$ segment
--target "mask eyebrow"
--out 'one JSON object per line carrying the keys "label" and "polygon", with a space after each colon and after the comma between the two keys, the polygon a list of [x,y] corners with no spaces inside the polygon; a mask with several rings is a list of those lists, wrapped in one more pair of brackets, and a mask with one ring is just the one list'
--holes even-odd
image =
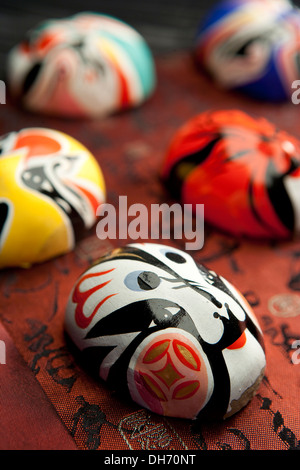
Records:
{"label": "mask eyebrow", "polygon": [[144,262],[150,265],[163,270],[173,276],[182,279],[180,275],[167,265],[154,256],[149,253],[142,250],[138,248],[132,247],[126,247],[125,252],[122,248],[118,248],[94,263],[94,264],[98,264],[100,260],[104,262],[107,261],[115,260],[119,259],[132,260]]}
{"label": "mask eyebrow", "polygon": [[[193,289],[213,303],[216,307],[221,308],[223,304],[217,300],[213,295],[197,286],[192,285],[192,282],[183,278],[171,268],[151,254],[140,249],[133,247],[127,247],[125,253],[122,249],[116,249],[110,254],[106,257],[102,258],[103,261],[109,261],[117,259],[130,259],[147,263],[158,268],[160,268],[165,271],[172,275],[176,279],[172,280],[165,278],[165,280],[172,282],[183,282],[182,286],[178,286],[177,289],[185,286]],[[95,264],[99,263],[98,259]]]}
{"label": "mask eyebrow", "polygon": [[161,277],[159,278],[168,282],[175,283],[182,282],[183,279],[179,276],[176,277],[178,278],[167,278],[162,276],[158,276]]}
{"label": "mask eyebrow", "polygon": [[172,286],[172,289],[178,289],[188,287],[190,287],[188,283],[182,281],[187,281],[181,278],[168,278],[160,276],[160,280],[161,279],[168,282],[173,283],[181,283],[181,285],[176,286]]}
{"label": "mask eyebrow", "polygon": [[216,307],[220,308],[222,307],[222,303],[217,300],[215,296],[203,289],[198,285],[196,281],[190,281],[190,280],[179,277],[176,279],[172,279],[161,277],[160,278],[169,282],[175,283],[176,282],[182,282],[184,283],[180,285],[171,287],[174,289],[178,289],[186,287],[190,287],[201,295],[202,295],[213,303]]}

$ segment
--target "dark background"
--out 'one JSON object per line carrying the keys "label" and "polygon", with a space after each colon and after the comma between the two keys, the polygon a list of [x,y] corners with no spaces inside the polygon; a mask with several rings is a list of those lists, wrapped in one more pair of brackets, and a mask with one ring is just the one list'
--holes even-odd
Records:
{"label": "dark background", "polygon": [[145,38],[155,55],[159,55],[190,48],[193,44],[197,25],[209,7],[215,4],[217,0],[197,0],[89,0],[74,0],[70,1],[48,0],[44,1],[34,0],[25,1],[19,0],[1,0],[0,5],[0,74],[3,79],[7,52],[23,38],[27,30],[33,27],[42,20],[53,18],[62,18],[83,11],[93,11],[113,15],[135,27]]}
{"label": "dark background", "polygon": [[[41,0],[1,0],[0,5],[0,74],[3,79],[5,68],[5,64],[7,53],[12,47],[22,39],[27,31],[41,21],[52,18],[63,18],[82,11],[93,11],[113,15],[135,27],[145,38],[155,55],[159,55],[181,50],[190,49],[193,45],[198,24],[209,9],[219,1],[217,0],[106,0]],[[296,0],[294,4],[300,7],[300,0]]]}
{"label": "dark background", "polygon": [[[17,43],[22,40],[27,31],[41,21],[52,18],[63,18],[84,11],[93,11],[114,16],[128,23],[139,31],[145,38],[155,56],[171,53],[175,51],[188,50],[193,46],[196,30],[203,17],[212,6],[218,3],[218,0],[108,0],[41,0],[0,0],[0,77],[5,79],[5,64],[8,51]],[[295,0],[294,4],[300,7],[300,0]]]}

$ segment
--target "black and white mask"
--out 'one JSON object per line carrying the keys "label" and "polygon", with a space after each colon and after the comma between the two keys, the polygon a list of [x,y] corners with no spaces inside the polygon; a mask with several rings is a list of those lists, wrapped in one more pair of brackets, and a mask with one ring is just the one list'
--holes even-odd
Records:
{"label": "black and white mask", "polygon": [[191,256],[180,250],[163,245],[151,244],[133,244],[113,251],[82,275],[74,286],[67,306],[65,323],[66,329],[88,366],[95,370],[100,377],[130,397],[139,404],[159,414],[194,419],[205,413],[211,417],[221,417],[232,414],[244,405],[243,394],[258,386],[265,366],[265,357],[261,330],[250,307],[240,293],[227,281],[213,272],[195,263]]}

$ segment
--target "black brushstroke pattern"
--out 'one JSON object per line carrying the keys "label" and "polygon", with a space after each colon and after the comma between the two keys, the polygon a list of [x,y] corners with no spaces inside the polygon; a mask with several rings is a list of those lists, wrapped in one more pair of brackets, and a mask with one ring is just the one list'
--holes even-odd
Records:
{"label": "black brushstroke pattern", "polygon": [[[188,176],[197,166],[205,161],[211,154],[214,148],[218,142],[222,139],[222,135],[218,135],[213,139],[204,147],[200,149],[196,152],[188,155],[182,158],[174,164],[166,180],[166,185],[171,195],[177,199],[180,199],[182,188],[184,181]],[[181,172],[183,167],[185,168],[184,175]]]}
{"label": "black brushstroke pattern", "polygon": [[[227,311],[228,319],[217,312],[224,306],[215,297],[196,284],[181,277],[167,265],[148,252],[135,247],[126,247],[126,250],[121,248],[102,258],[102,262],[118,259],[129,259],[143,262],[159,267],[182,283],[181,287],[192,289],[210,301],[216,308],[214,314],[215,322],[222,321],[224,332],[219,342],[215,344],[205,343],[188,312],[179,305],[170,300],[157,298],[139,301],[124,306],[98,321],[86,335],[86,339],[116,335],[124,335],[122,341],[126,341],[126,334],[136,332],[137,336],[125,346],[125,350],[111,367],[108,376],[107,381],[110,386],[118,388],[124,395],[130,398],[128,387],[127,371],[132,356],[141,342],[148,336],[157,331],[161,331],[170,328],[177,328],[185,331],[194,336],[201,346],[209,361],[214,379],[214,390],[208,403],[198,416],[212,419],[224,416],[227,410],[230,394],[230,379],[223,355],[223,350],[234,343],[246,329],[252,334],[263,348],[263,339],[261,333],[232,292],[227,287],[220,277],[216,275],[203,266],[197,266],[202,274],[208,278],[211,284],[227,293],[240,307],[245,313],[245,321],[239,321],[232,312],[228,304],[223,304]],[[104,359],[105,348],[99,347],[100,358]],[[171,307],[177,308],[174,315],[167,309]],[[85,354],[96,353],[95,349]],[[100,365],[98,360],[97,367]]]}
{"label": "black brushstroke pattern", "polygon": [[[176,303],[162,299],[151,299],[146,301],[139,301],[121,308],[99,321],[85,337],[90,338],[111,335],[125,335],[124,340],[126,340],[126,333],[133,332],[141,329],[138,335],[128,345],[124,351],[110,369],[107,381],[110,386],[116,387],[129,398],[129,392],[127,382],[127,372],[131,358],[139,344],[148,336],[157,331],[172,327],[184,330],[191,334],[198,340],[209,360],[214,378],[214,389],[210,400],[204,410],[199,413],[199,417],[208,416],[215,418],[222,416],[226,413],[230,394],[230,379],[222,352],[227,347],[234,343],[247,327],[261,345],[262,337],[250,317],[246,317],[245,321],[238,321],[226,303],[228,319],[220,315],[216,317],[216,321],[222,321],[224,328],[224,333],[220,341],[215,344],[208,344],[201,337],[192,319],[186,311]],[[107,348],[98,347],[100,360],[96,359],[98,368],[104,358]],[[178,307],[178,313],[173,316],[169,313],[166,307]],[[96,348],[88,348],[87,355],[96,356]],[[156,326],[149,327],[152,320]],[[165,318],[167,312],[169,317]]]}
{"label": "black brushstroke pattern", "polygon": [[295,219],[293,206],[284,184],[284,177],[294,172],[300,166],[300,162],[292,157],[289,169],[283,174],[280,174],[277,170],[272,160],[271,159],[267,168],[266,180],[266,184],[268,192],[268,195],[278,217],[282,223],[289,231],[293,232],[295,224]]}
{"label": "black brushstroke pattern", "polygon": [[101,56],[100,55],[96,58],[92,57],[88,57],[86,52],[85,51],[86,47],[88,50],[88,47],[85,42],[84,37],[83,37],[74,43],[69,45],[71,47],[76,51],[79,56],[81,61],[85,64],[89,65],[89,64],[93,65],[93,66],[98,73],[100,75],[104,76],[106,73],[106,69],[104,64],[101,60]]}
{"label": "black brushstroke pattern", "polygon": [[29,71],[25,78],[23,83],[22,92],[24,95],[28,93],[36,81],[39,75],[42,68],[42,63],[38,62],[36,62]]}
{"label": "black brushstroke pattern", "polygon": [[[147,252],[135,247],[131,247],[127,246],[126,250],[120,249],[115,250],[102,259],[97,261],[97,263],[101,262],[109,261],[117,259],[122,259],[140,261],[154,266],[163,270],[167,272],[172,276],[183,283],[187,286],[195,290],[213,303],[218,307],[221,307],[221,305],[217,299],[209,292],[186,279],[181,276],[175,271],[170,267],[154,256]],[[179,264],[182,264],[182,260],[181,260]],[[171,278],[170,282],[174,281]],[[225,290],[226,288],[225,284],[224,286]]]}
{"label": "black brushstroke pattern", "polygon": [[[109,335],[117,335],[135,332],[139,332],[147,329],[152,321],[161,328],[176,327],[180,324],[184,323],[186,327],[191,328],[195,331],[192,320],[188,321],[187,312],[176,303],[165,299],[152,299],[138,301],[122,307],[114,311],[105,317],[99,320],[91,330],[87,334],[84,338],[90,338],[101,337]],[[172,315],[167,308],[174,308],[178,309],[178,313]]]}
{"label": "black brushstroke pattern", "polygon": [[0,246],[1,248],[1,243],[2,233],[4,229],[8,217],[9,211],[9,207],[7,203],[5,202],[1,202],[0,205]]}
{"label": "black brushstroke pattern", "polygon": [[[284,177],[292,173],[300,166],[300,162],[295,158],[291,158],[291,163],[289,168],[283,175],[278,171],[272,159],[269,160],[267,168],[265,184],[269,198],[280,221],[290,232],[294,231],[295,219],[293,206],[284,184]],[[222,139],[230,137],[230,135],[221,132],[217,137],[213,138],[209,144],[196,152],[183,157],[175,163],[166,179],[165,183],[171,195],[176,199],[180,199],[184,181],[192,171],[209,157],[216,144]],[[262,227],[266,229],[271,235],[274,233],[273,227],[269,226],[267,220],[260,216],[257,210],[253,195],[254,180],[251,179],[248,189],[248,197],[250,208],[254,217]],[[252,149],[245,149],[228,157],[223,163],[241,158],[245,155],[250,153]],[[245,54],[247,48],[249,44],[245,44],[236,54]],[[274,140],[275,135],[271,138],[261,136],[262,141],[270,141]]]}
{"label": "black brushstroke pattern", "polygon": [[[52,182],[48,177],[43,166],[37,166],[33,168],[27,169],[22,173],[21,177],[23,184],[33,190],[37,191],[42,194],[52,199],[66,214],[71,221],[75,236],[75,240],[79,240],[84,232],[84,222],[81,216],[75,208],[58,192]],[[68,187],[68,191],[78,199],[81,200],[80,196],[70,187]],[[76,157],[63,157],[71,160],[72,158],[76,159]],[[47,188],[43,187],[43,183],[47,182]],[[38,182],[35,182],[35,177],[38,177]],[[61,199],[65,202],[61,203]],[[68,209],[65,207],[68,206]]]}
{"label": "black brushstroke pattern", "polygon": [[271,238],[274,234],[274,230],[273,227],[269,225],[267,220],[261,217],[258,211],[257,211],[255,202],[254,197],[254,181],[251,179],[249,183],[248,190],[248,196],[249,206],[253,216],[260,225],[268,232],[269,232]]}

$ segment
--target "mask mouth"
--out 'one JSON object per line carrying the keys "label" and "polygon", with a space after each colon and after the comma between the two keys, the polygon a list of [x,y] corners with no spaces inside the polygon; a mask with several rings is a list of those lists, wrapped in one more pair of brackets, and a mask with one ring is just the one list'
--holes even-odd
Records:
{"label": "mask mouth", "polygon": [[245,329],[240,336],[239,336],[237,340],[236,340],[229,346],[227,346],[227,349],[232,350],[240,349],[245,345],[246,341],[246,336]]}
{"label": "mask mouth", "polygon": [[223,335],[218,344],[221,349],[229,349],[233,350],[242,348],[246,342],[246,335],[245,331],[248,326],[248,320],[246,314],[244,320],[238,320],[231,309],[229,305],[225,302],[224,306],[227,312],[228,318],[222,315],[219,315],[216,311],[216,315],[223,324],[224,330]]}
{"label": "mask mouth", "polygon": [[161,302],[160,301],[153,303],[152,317],[154,324],[161,328],[179,327],[180,323],[186,318],[187,312],[181,306],[176,303],[165,301],[167,302]]}

